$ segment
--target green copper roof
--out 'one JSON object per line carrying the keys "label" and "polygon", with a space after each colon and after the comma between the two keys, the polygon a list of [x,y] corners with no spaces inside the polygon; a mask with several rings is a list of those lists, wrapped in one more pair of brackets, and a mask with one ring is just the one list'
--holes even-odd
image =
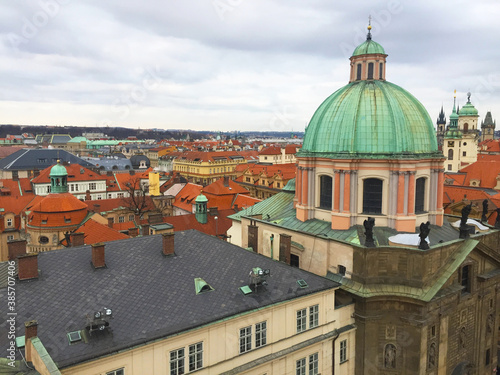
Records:
{"label": "green copper roof", "polygon": [[197,203],[203,203],[208,201],[208,200],[206,196],[200,193],[196,198],[195,201]]}
{"label": "green copper roof", "polygon": [[315,112],[306,130],[303,146],[298,156],[317,156],[341,158],[392,158],[439,157],[434,127],[428,113],[421,103],[407,91],[396,85],[386,81],[372,80],[352,82],[338,90],[325,100]]}
{"label": "green copper roof", "polygon": [[67,176],[68,174],[66,168],[59,163],[52,167],[49,175],[50,177],[57,176]]}
{"label": "green copper roof", "polygon": [[458,115],[461,117],[464,116],[477,116],[478,114],[478,110],[472,105],[470,101],[468,101],[459,111]]}
{"label": "green copper roof", "polygon": [[357,47],[356,48],[353,53],[352,56],[356,56],[368,54],[386,54],[384,48],[378,43],[370,39],[367,39],[366,41],[361,44]]}

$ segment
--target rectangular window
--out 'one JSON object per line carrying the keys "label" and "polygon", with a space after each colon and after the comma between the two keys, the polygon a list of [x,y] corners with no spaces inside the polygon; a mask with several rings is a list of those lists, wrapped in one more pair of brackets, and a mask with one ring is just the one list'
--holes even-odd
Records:
{"label": "rectangular window", "polygon": [[294,254],[290,254],[290,264],[292,267],[296,267],[299,268],[300,266],[300,260],[299,256],[298,256]]}
{"label": "rectangular window", "polygon": [[126,374],[124,372],[124,368],[119,369],[115,370],[105,373],[107,374],[105,375],[122,375]]}
{"label": "rectangular window", "polygon": [[306,358],[303,358],[296,361],[296,375],[306,375]]}
{"label": "rectangular window", "polygon": [[466,151],[463,151],[463,155],[465,158],[466,154]]}
{"label": "rectangular window", "polygon": [[258,323],[256,324],[255,329],[255,347],[258,348],[267,344],[267,322],[263,321],[265,322]]}
{"label": "rectangular window", "polygon": [[297,313],[297,334],[306,330],[306,325],[307,309],[303,308],[305,309],[298,310]]}
{"label": "rectangular window", "polygon": [[485,359],[485,364],[486,366],[490,365],[490,349],[488,349],[486,350]]}
{"label": "rectangular window", "polygon": [[124,198],[124,193],[121,192],[117,194],[117,197],[120,198]]}
{"label": "rectangular window", "polygon": [[339,265],[338,268],[338,273],[342,275],[345,275],[346,273],[346,267],[342,265]]}
{"label": "rectangular window", "polygon": [[462,293],[470,293],[471,291],[471,286],[470,273],[471,267],[472,266],[468,265],[462,268],[461,273],[461,284],[464,288],[463,290],[462,288]]}
{"label": "rectangular window", "polygon": [[96,183],[89,183],[89,190],[96,190]]}
{"label": "rectangular window", "polygon": [[240,354],[244,353],[251,350],[251,346],[252,332],[251,326],[240,329]]}
{"label": "rectangular window", "polygon": [[309,370],[308,375],[318,375],[319,364],[318,361],[318,353],[316,353],[309,356]]}
{"label": "rectangular window", "polygon": [[184,368],[184,348],[174,350],[170,352],[170,375],[181,375],[185,373]]}
{"label": "rectangular window", "polygon": [[317,327],[319,323],[319,305],[316,305],[309,307],[309,329]]}
{"label": "rectangular window", "polygon": [[14,240],[14,236],[12,235],[8,235],[7,237],[7,241],[11,241]]}
{"label": "rectangular window", "polygon": [[448,164],[447,168],[449,171],[452,170],[452,165],[450,164]]}
{"label": "rectangular window", "polygon": [[340,363],[347,361],[347,340],[344,340],[340,342]]}
{"label": "rectangular window", "polygon": [[199,369],[203,367],[203,342],[201,342],[189,346],[189,371],[194,371]]}
{"label": "rectangular window", "polygon": [[123,216],[119,216],[119,223],[121,223],[125,222],[125,217]]}
{"label": "rectangular window", "polygon": [[74,189],[74,184],[70,184],[70,189],[73,193]]}
{"label": "rectangular window", "polygon": [[79,186],[80,185],[76,184],[75,185],[75,191],[78,191],[79,189],[78,185]]}
{"label": "rectangular window", "polygon": [[7,221],[7,227],[12,227],[13,223],[12,219],[10,218],[8,218]]}
{"label": "rectangular window", "polygon": [[133,221],[134,219],[134,215],[129,215],[129,219],[128,217],[129,221]]}

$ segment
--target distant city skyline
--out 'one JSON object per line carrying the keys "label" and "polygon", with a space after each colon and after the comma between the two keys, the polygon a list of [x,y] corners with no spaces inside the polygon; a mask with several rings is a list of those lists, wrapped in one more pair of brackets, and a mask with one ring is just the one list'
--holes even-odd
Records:
{"label": "distant city skyline", "polygon": [[35,2],[24,1],[0,3],[1,72],[3,83],[0,98],[0,123],[26,125],[117,126],[143,129],[148,128],[225,131],[243,130],[300,132],[304,130],[314,112],[324,99],[349,81],[349,58],[354,48],[366,38],[366,27],[371,14],[373,39],[382,45],[388,55],[387,79],[409,91],[426,107],[434,125],[442,105],[448,119],[451,112],[455,88],[458,105],[466,104],[468,90],[472,93],[471,100],[480,113],[479,123],[490,110],[494,120],[500,119],[500,73],[497,68],[500,55],[495,27],[500,15],[500,4],[494,0],[443,2],[436,3],[429,0],[408,3],[401,0],[375,1],[338,1],[316,0],[306,3],[296,0],[281,2],[273,0],[150,1],[143,5],[129,0],[100,2],[93,0],[84,3],[67,0],[42,0]]}

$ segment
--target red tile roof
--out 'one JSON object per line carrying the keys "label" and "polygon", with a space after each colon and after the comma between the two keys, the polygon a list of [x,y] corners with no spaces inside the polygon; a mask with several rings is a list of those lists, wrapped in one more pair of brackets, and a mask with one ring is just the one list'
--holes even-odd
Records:
{"label": "red tile roof", "polygon": [[224,178],[221,178],[202,189],[205,195],[215,195],[219,196],[224,195],[247,194],[251,193],[246,189],[230,179],[226,181],[228,186],[224,186]]}
{"label": "red tile roof", "polygon": [[59,194],[50,194],[40,199],[34,199],[29,209],[31,211],[28,217],[28,225],[38,227],[69,227],[78,225],[87,217],[88,209],[87,205],[79,200],[70,193],[61,193]]}
{"label": "red tile roof", "polygon": [[203,187],[200,185],[191,183],[187,183],[179,192],[176,196],[174,200],[173,205],[174,206],[188,212],[192,212],[192,208],[195,202],[196,197],[201,193]]}
{"label": "red tile roof", "polygon": [[35,196],[32,190],[32,186],[29,178],[21,178],[17,181],[9,179],[0,180],[0,186],[3,186],[2,190],[2,195],[7,194],[11,195],[9,197],[14,197],[24,195]]}
{"label": "red tile roof", "polygon": [[[232,226],[232,221],[226,217],[236,212],[232,210],[218,210],[218,214],[214,215],[209,213],[207,215],[207,224],[202,224],[197,221],[195,214],[165,217],[163,218],[163,222],[168,223],[174,226],[174,231],[181,231],[191,229],[195,229],[201,232],[211,235],[216,235],[216,228],[217,230],[217,235],[226,234],[228,229]],[[215,220],[215,216],[217,216],[218,220]]]}
{"label": "red tile roof", "polygon": [[459,170],[462,173],[466,173],[465,181],[462,185],[470,186],[471,180],[480,180],[480,186],[486,188],[493,188],[498,184],[496,179],[500,173],[500,162],[491,160],[481,160]]}
{"label": "red tile roof", "polygon": [[491,139],[479,143],[479,148],[480,152],[493,152],[500,153],[500,139],[491,140]]}
{"label": "red tile roof", "polygon": [[84,232],[84,243],[87,245],[95,244],[96,243],[112,241],[130,238],[128,235],[121,233],[113,227],[113,229],[96,221],[92,219],[89,219],[81,226],[77,229],[77,232]]}
{"label": "red tile roof", "polygon": [[[77,181],[88,181],[105,180],[105,176],[99,174],[77,164],[69,164],[63,166],[67,169],[68,177],[68,182]],[[41,171],[39,176],[33,178],[32,182],[36,184],[46,183],[50,183],[50,178],[49,176],[52,166]]]}

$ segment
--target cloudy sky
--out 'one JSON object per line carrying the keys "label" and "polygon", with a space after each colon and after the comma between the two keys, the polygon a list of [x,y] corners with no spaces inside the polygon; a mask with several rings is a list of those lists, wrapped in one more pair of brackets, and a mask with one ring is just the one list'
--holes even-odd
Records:
{"label": "cloudy sky", "polygon": [[443,104],[447,117],[451,112],[454,88],[460,105],[465,104],[467,91],[472,91],[472,100],[482,119],[488,110],[500,121],[500,31],[496,26],[500,19],[500,3],[496,0],[459,1],[349,0],[151,0],[144,2],[128,0],[17,0],[0,3],[0,75],[2,79],[0,94],[0,124],[34,124],[218,130],[273,130],[302,131],[317,107],[330,94],[348,82],[350,54],[365,39],[368,14],[372,15],[373,39],[381,44],[388,54],[387,79],[407,89],[423,103],[434,122]]}

